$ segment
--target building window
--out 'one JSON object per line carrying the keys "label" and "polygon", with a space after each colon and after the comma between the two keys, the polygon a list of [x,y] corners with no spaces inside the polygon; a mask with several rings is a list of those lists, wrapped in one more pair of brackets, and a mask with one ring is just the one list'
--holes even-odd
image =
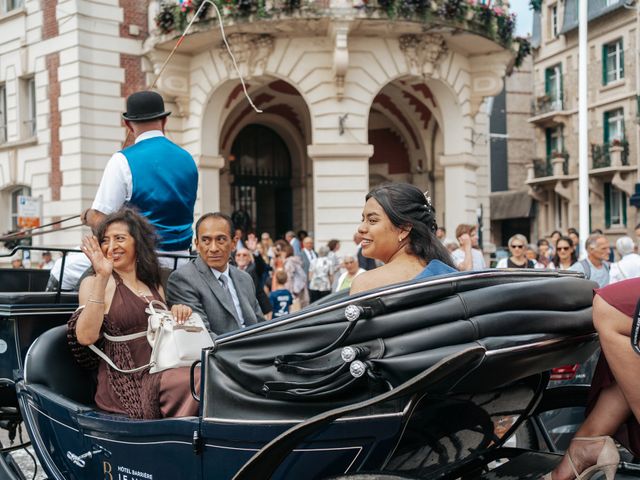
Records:
{"label": "building window", "polygon": [[554,207],[554,228],[558,230],[564,230],[567,226],[568,202],[559,195],[555,193],[554,198],[555,198]]}
{"label": "building window", "polygon": [[604,143],[608,144],[614,140],[624,140],[625,136],[624,121],[624,112],[622,108],[621,108],[605,112],[603,124],[604,126]]}
{"label": "building window", "polygon": [[6,85],[0,85],[0,143],[6,142],[8,137],[7,132],[7,122],[6,99]]}
{"label": "building window", "polygon": [[627,221],[626,203],[627,203],[626,193],[616,188],[610,183],[604,183],[605,197],[605,220],[606,228],[614,228],[618,227],[622,228],[626,227]]}
{"label": "building window", "polygon": [[616,40],[618,41],[603,45],[603,55],[602,59],[603,65],[603,84],[606,85],[624,78],[624,63],[623,44],[622,39]]}
{"label": "building window", "polygon": [[563,142],[562,127],[555,127],[553,128],[547,128],[545,134],[546,132],[546,156],[549,161],[555,152],[558,153],[563,152]]}
{"label": "building window", "polygon": [[556,38],[559,33],[559,23],[558,6],[554,5],[549,8],[550,22],[550,32],[552,38]]}
{"label": "building window", "polygon": [[36,118],[36,97],[35,78],[32,77],[20,79],[20,87],[21,92],[20,96],[21,106],[22,130],[22,138],[29,138],[35,136],[37,131]]}
{"label": "building window", "polygon": [[10,224],[11,231],[15,231],[19,230],[18,223],[18,201],[20,196],[31,196],[31,189],[28,187],[19,187],[11,191],[11,226]]}
{"label": "building window", "polygon": [[551,110],[562,110],[562,69],[561,64],[545,69],[545,94],[549,99]]}
{"label": "building window", "polygon": [[0,2],[2,6],[3,13],[9,12],[23,7],[24,3],[24,0],[0,0]]}

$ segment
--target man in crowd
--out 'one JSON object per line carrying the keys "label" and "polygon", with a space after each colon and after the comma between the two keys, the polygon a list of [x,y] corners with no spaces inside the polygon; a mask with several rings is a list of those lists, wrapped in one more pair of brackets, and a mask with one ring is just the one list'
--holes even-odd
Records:
{"label": "man in crowd", "polygon": [[196,312],[200,314],[205,324],[212,334],[218,335],[254,324],[264,320],[256,296],[254,283],[250,275],[229,264],[230,254],[235,249],[234,233],[231,220],[227,215],[220,213],[206,213],[196,222],[196,236],[195,245],[199,255],[195,260],[180,267],[169,276],[167,288],[167,299],[170,304],[187,304]]}
{"label": "man in crowd", "polygon": [[585,247],[587,254],[587,258],[579,261],[570,267],[571,270],[580,272],[584,274],[586,278],[594,281],[601,287],[608,285],[610,278],[610,267],[608,262],[610,251],[608,240],[603,234],[596,233],[590,235],[585,242]]}
{"label": "man in crowd", "polygon": [[459,224],[456,229],[456,237],[461,247],[452,252],[452,258],[455,266],[461,271],[481,270],[486,268],[483,254],[479,248],[477,226],[469,224]]}
{"label": "man in crowd", "polygon": [[317,255],[314,249],[314,242],[312,237],[308,236],[301,242],[303,247],[300,256],[302,258],[303,268],[307,276],[309,272],[309,267],[311,263],[317,256]]}
{"label": "man in crowd", "polygon": [[135,139],[134,145],[114,154],[107,164],[97,193],[91,208],[82,214],[83,223],[95,228],[105,216],[116,211],[126,203],[135,208],[151,222],[160,237],[159,251],[187,254],[193,237],[192,226],[198,179],[198,172],[194,161],[189,153],[166,138],[164,132],[169,112],[164,111],[164,102],[159,94],[149,91],[133,93],[127,100],[127,111],[122,116],[128,129]]}
{"label": "man in crowd", "polygon": [[301,244],[299,239],[294,231],[287,231],[285,234],[285,240],[292,246],[294,251],[294,255],[300,256],[301,252]]}

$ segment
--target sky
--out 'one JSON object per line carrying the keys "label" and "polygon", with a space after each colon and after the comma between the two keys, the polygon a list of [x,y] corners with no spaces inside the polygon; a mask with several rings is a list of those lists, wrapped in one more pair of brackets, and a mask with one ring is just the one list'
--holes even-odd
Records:
{"label": "sky", "polygon": [[529,0],[510,0],[510,11],[516,14],[516,35],[521,36],[525,36],[531,33],[532,25],[532,11],[529,7]]}

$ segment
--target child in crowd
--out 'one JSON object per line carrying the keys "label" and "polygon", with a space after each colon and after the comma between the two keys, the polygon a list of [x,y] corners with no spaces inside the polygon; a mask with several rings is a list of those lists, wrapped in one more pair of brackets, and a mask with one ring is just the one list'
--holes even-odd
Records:
{"label": "child in crowd", "polygon": [[275,289],[270,293],[269,298],[272,306],[273,312],[272,318],[276,318],[288,314],[293,301],[293,296],[291,292],[284,287],[288,279],[287,273],[283,270],[278,270],[275,274]]}

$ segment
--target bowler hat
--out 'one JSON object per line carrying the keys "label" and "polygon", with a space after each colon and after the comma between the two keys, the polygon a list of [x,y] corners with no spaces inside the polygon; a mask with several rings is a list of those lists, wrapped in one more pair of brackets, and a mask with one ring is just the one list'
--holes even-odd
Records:
{"label": "bowler hat", "polygon": [[132,94],[127,99],[127,111],[121,115],[125,120],[134,121],[146,121],[155,119],[164,118],[172,113],[164,111],[164,102],[162,98],[158,93],[151,91],[141,91]]}

